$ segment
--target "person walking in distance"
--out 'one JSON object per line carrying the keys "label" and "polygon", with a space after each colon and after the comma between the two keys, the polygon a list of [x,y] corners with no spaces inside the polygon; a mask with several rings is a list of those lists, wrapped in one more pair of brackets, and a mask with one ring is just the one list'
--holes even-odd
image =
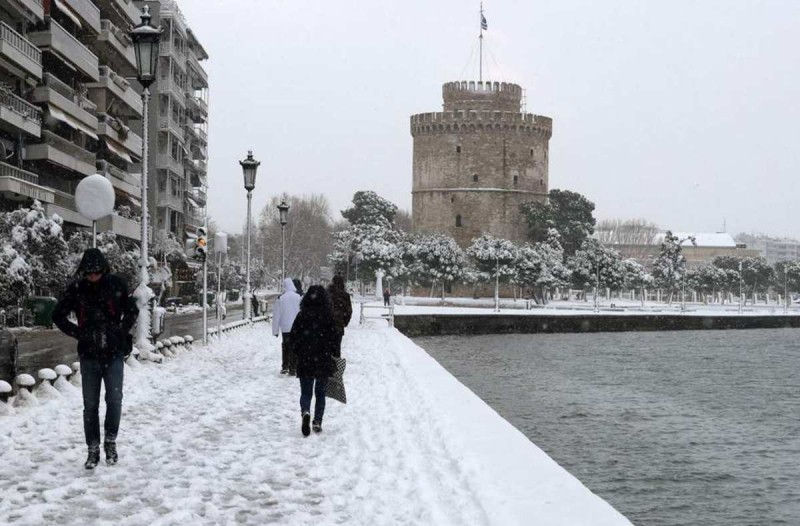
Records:
{"label": "person walking in distance", "polygon": [[341,344],[343,337],[345,328],[350,322],[352,315],[352,307],[350,294],[345,289],[344,279],[340,275],[336,275],[328,287],[328,293],[331,299],[333,312],[333,316],[336,332],[336,346],[334,352],[335,357],[341,357]]}
{"label": "person walking in distance", "polygon": [[391,293],[389,288],[385,288],[383,292],[383,294],[384,306],[390,306]]}
{"label": "person walking in distance", "polygon": [[273,308],[273,314],[272,327],[273,335],[277,337],[281,332],[282,338],[282,364],[280,373],[294,375],[296,371],[296,361],[290,343],[292,326],[299,311],[300,307],[301,296],[297,293],[293,280],[285,277],[283,285],[283,292],[279,298],[275,301]]}
{"label": "person walking in distance", "polygon": [[329,377],[333,375],[335,368],[333,357],[337,339],[333,313],[329,296],[325,289],[319,285],[312,285],[303,297],[300,307],[300,311],[292,327],[290,341],[297,360],[297,374],[299,378],[301,390],[300,402],[301,412],[301,431],[306,438],[310,433],[309,423],[311,419],[310,410],[312,395],[316,398],[313,419],[313,430],[317,433],[321,432],[326,399],[326,389]]}
{"label": "person walking in distance", "polygon": [[[130,296],[125,281],[112,273],[105,257],[99,249],[91,248],[84,253],[78,268],[78,278],[65,289],[53,312],[53,321],[62,332],[76,339],[82,378],[84,429],[88,453],[85,469],[93,469],[99,462],[100,433],[99,412],[101,381],[105,388],[106,411],[104,425],[104,449],[108,466],[118,462],[116,443],[120,422],[123,391],[123,378],[124,360],[132,351],[132,336],[130,332],[138,317],[138,310],[134,299]],[[71,314],[75,315],[77,324],[68,319]]]}

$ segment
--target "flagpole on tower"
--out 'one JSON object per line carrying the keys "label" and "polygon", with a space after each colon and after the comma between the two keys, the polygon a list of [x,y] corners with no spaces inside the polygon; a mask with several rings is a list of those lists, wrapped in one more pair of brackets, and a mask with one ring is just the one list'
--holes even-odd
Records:
{"label": "flagpole on tower", "polygon": [[480,26],[479,41],[480,45],[479,62],[479,81],[482,82],[482,55],[483,33],[482,35],[485,24],[486,26],[483,11],[482,1],[480,7]]}

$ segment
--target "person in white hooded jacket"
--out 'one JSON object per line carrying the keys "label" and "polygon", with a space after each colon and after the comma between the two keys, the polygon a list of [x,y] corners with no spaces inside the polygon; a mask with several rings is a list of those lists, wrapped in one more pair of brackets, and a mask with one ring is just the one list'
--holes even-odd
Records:
{"label": "person in white hooded jacket", "polygon": [[273,306],[273,314],[272,327],[273,335],[277,337],[281,332],[282,336],[282,361],[281,374],[296,375],[296,358],[290,347],[290,333],[296,317],[300,309],[301,296],[298,294],[292,279],[286,278],[283,285],[283,293],[275,302]]}

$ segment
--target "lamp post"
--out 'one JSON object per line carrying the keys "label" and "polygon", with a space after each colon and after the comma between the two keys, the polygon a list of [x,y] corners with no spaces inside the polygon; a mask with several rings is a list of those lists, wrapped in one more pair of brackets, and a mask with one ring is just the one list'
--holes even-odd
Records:
{"label": "lamp post", "polygon": [[247,192],[247,243],[246,266],[246,284],[244,310],[244,315],[245,319],[252,319],[251,300],[250,267],[251,233],[251,211],[252,191],[255,186],[256,175],[258,167],[261,163],[254,159],[252,151],[248,151],[248,155],[246,159],[240,162],[243,171],[244,181],[244,186]]}
{"label": "lamp post", "polygon": [[743,305],[743,278],[742,273],[743,267],[741,259],[738,264],[739,276],[739,302],[738,313],[742,315]]}
{"label": "lamp post", "polygon": [[495,276],[494,307],[494,312],[498,313],[500,311],[499,304],[499,257],[496,257],[496,269]]}
{"label": "lamp post", "polygon": [[290,206],[285,202],[284,198],[281,203],[277,207],[279,211],[279,220],[281,225],[282,237],[282,265],[281,282],[285,281],[285,228],[288,221],[288,213]]}
{"label": "lamp post", "polygon": [[143,357],[149,357],[153,347],[150,341],[150,318],[149,303],[154,294],[148,286],[149,281],[148,268],[148,196],[147,192],[148,180],[148,142],[150,85],[156,80],[160,40],[162,31],[161,27],[155,27],[150,24],[151,16],[149,10],[149,6],[145,5],[141,14],[141,23],[130,31],[130,36],[134,46],[137,70],[137,79],[142,86],[143,118],[141,177],[140,189],[141,207],[140,273],[140,281],[135,293],[139,310],[136,344]]}

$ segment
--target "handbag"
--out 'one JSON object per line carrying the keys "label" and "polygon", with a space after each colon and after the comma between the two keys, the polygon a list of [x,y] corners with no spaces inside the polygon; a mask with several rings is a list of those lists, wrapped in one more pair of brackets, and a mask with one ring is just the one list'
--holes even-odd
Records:
{"label": "handbag", "polygon": [[343,381],[343,374],[346,368],[346,360],[343,358],[332,357],[335,367],[333,375],[329,379],[326,391],[326,398],[330,398],[346,404],[346,396],[345,387]]}

